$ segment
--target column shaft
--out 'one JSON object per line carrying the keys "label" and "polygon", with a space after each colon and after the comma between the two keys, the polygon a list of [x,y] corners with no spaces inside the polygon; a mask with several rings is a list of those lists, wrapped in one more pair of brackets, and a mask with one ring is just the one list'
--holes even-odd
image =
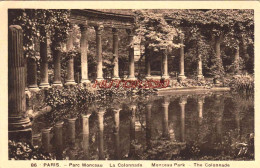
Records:
{"label": "column shaft", "polygon": [[46,87],[50,87],[48,79],[48,66],[47,49],[47,41],[46,30],[43,28],[41,28],[40,33],[42,38],[43,38],[40,42],[40,56],[41,60],[40,64],[41,78],[41,82],[39,87],[42,88]]}
{"label": "column shaft", "polygon": [[178,77],[178,78],[182,80],[186,78],[184,72],[184,35],[181,35],[180,38],[180,42],[181,46],[180,51],[180,60],[179,65],[180,69],[180,73]]}
{"label": "column shaft", "polygon": [[114,156],[115,154],[115,159],[120,159],[120,140],[119,133],[120,117],[120,110],[122,109],[115,109],[114,112],[114,124],[115,122],[114,137],[115,147],[115,151]]}
{"label": "column shaft", "polygon": [[133,30],[127,29],[128,36],[129,46],[129,50],[128,48],[129,52],[129,73],[128,80],[136,80],[135,76],[135,72],[134,57],[134,47],[132,46],[133,42]]}
{"label": "column shaft", "polygon": [[39,89],[37,83],[37,66],[35,58],[28,58],[27,61],[28,59],[27,63],[28,75],[28,88],[31,90],[37,90]]}
{"label": "column shaft", "polygon": [[99,142],[98,146],[99,154],[99,158],[100,160],[104,160],[105,159],[104,154],[104,116],[105,110],[102,110],[98,111],[98,126],[99,130],[98,135],[98,142]]}
{"label": "column shaft", "polygon": [[145,57],[145,61],[146,65],[145,63],[146,67],[146,78],[152,77],[151,76],[151,61],[150,56],[151,58],[150,51],[149,53],[147,49],[145,53],[146,54]]}
{"label": "column shaft", "polygon": [[[75,85],[76,83],[75,84],[74,73],[74,60],[73,56],[70,56],[69,54],[69,58],[67,62],[67,76],[65,85]],[[73,50],[73,37],[72,30],[70,30],[68,37],[68,38],[66,46],[67,50],[67,54]]]}
{"label": "column shaft", "polygon": [[95,27],[96,33],[96,49],[97,65],[97,79],[95,80],[103,80],[103,70],[102,55],[102,42],[101,35],[103,28],[103,26],[97,26]]}
{"label": "column shaft", "polygon": [[165,101],[162,105],[163,109],[163,115],[162,126],[163,130],[162,137],[167,138],[169,137],[168,121],[168,112],[169,102]]}
{"label": "column shaft", "polygon": [[54,68],[54,78],[53,85],[56,86],[62,86],[61,77],[61,51],[59,50],[55,50],[54,48],[53,52],[53,56]]}
{"label": "column shaft", "polygon": [[61,160],[62,159],[63,145],[63,122],[58,122],[60,123],[55,124],[54,131],[55,147],[57,158],[57,159]]}
{"label": "column shaft", "polygon": [[169,79],[168,70],[168,62],[167,53],[167,49],[163,49],[162,52],[162,79]]}
{"label": "column shaft", "polygon": [[90,83],[88,76],[88,57],[87,59],[88,51],[88,44],[87,29],[86,25],[82,25],[81,28],[81,39],[80,43],[81,47],[81,83]]}
{"label": "column shaft", "polygon": [[202,59],[200,54],[198,54],[198,58],[197,69],[197,79],[199,80],[204,78],[202,71]]}
{"label": "column shaft", "polygon": [[114,60],[113,65],[114,63],[113,75],[113,79],[119,79],[119,66],[118,62],[119,64],[118,55],[118,44],[119,46],[118,37],[118,30],[114,28],[112,29],[113,35],[113,52]]}
{"label": "column shaft", "polygon": [[8,125],[9,139],[13,139],[18,140],[21,138],[25,138],[32,139],[31,134],[31,123],[28,117],[26,115],[25,117],[26,109],[25,83],[25,59],[23,53],[23,35],[22,28],[17,25],[9,25],[8,40]]}

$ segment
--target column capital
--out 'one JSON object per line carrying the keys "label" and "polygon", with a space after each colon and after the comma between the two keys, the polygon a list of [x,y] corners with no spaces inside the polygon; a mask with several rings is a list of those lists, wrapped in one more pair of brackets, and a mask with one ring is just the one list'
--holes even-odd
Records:
{"label": "column capital", "polygon": [[69,123],[75,123],[75,122],[77,118],[78,117],[72,117],[74,118],[69,118],[67,119]]}
{"label": "column capital", "polygon": [[123,109],[119,108],[115,108],[117,109],[113,109],[113,111],[116,115],[118,113]]}
{"label": "column capital", "polygon": [[99,36],[104,29],[104,26],[102,25],[98,25],[94,26],[94,28],[96,32],[97,36],[98,34]]}
{"label": "column capital", "polygon": [[136,110],[137,106],[132,104],[131,106],[130,104],[130,109]]}
{"label": "column capital", "polygon": [[126,31],[128,34],[128,36],[134,36],[134,30],[132,29],[126,29]]}
{"label": "column capital", "polygon": [[116,28],[112,28],[112,31],[113,35],[118,35],[118,29]]}
{"label": "column capital", "polygon": [[45,128],[41,130],[43,134],[44,133],[50,133],[51,129],[52,128]]}
{"label": "column capital", "polygon": [[104,115],[106,111],[104,110],[106,109],[101,108],[103,109],[100,109],[96,112],[99,117],[105,116]]}
{"label": "column capital", "polygon": [[198,101],[199,104],[203,104],[205,102],[204,99],[206,97],[203,96],[201,97],[199,97],[197,101]]}
{"label": "column capital", "polygon": [[84,118],[89,118],[91,115],[91,113],[86,113],[88,114],[83,114],[81,115],[83,119]]}
{"label": "column capital", "polygon": [[89,25],[85,24],[79,24],[79,25],[81,32],[87,31],[87,30],[89,27]]}
{"label": "column capital", "polygon": [[59,127],[59,128],[63,126],[64,122],[62,121],[55,123],[55,127]]}
{"label": "column capital", "polygon": [[168,102],[163,102],[162,105],[162,107],[166,107],[167,108],[168,107],[170,103]]}
{"label": "column capital", "polygon": [[187,102],[187,98],[181,98],[179,104],[181,105],[185,105]]}

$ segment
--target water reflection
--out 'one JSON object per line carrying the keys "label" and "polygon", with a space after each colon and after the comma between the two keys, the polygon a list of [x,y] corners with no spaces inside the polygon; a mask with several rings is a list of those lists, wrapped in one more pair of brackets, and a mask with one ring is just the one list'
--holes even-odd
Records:
{"label": "water reflection", "polygon": [[[52,134],[50,127],[41,130],[41,144],[45,152],[55,152],[57,159],[61,159],[68,158],[72,160],[77,159],[115,159],[138,159],[142,153],[149,151],[154,151],[145,155],[155,154],[160,146],[157,145],[162,142],[169,143],[168,145],[175,143],[175,155],[185,148],[187,148],[185,157],[195,155],[189,152],[188,147],[196,144],[196,148],[192,147],[192,151],[198,148],[200,154],[218,155],[225,153],[232,152],[231,146],[235,139],[240,142],[248,137],[248,135],[254,132],[253,128],[253,116],[247,114],[252,114],[253,100],[251,103],[247,102],[247,107],[241,107],[241,101],[238,103],[229,96],[221,94],[215,94],[211,95],[187,95],[155,97],[149,97],[139,100],[130,100],[130,102],[122,102],[113,107],[108,106],[106,107],[95,108],[93,114],[86,112],[78,117],[71,117],[63,122],[59,122],[54,125]],[[237,133],[232,138],[234,130]],[[185,144],[185,146],[178,146],[178,144]],[[64,156],[64,150],[68,151]],[[53,140],[53,148],[51,143]],[[82,109],[85,111],[89,109]]]}

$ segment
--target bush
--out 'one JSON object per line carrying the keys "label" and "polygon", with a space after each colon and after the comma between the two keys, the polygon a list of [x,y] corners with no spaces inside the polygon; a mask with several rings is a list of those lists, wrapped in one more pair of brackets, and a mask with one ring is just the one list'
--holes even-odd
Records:
{"label": "bush", "polygon": [[240,92],[250,93],[254,93],[254,80],[253,76],[247,75],[238,75],[240,76],[235,76],[228,82],[230,87],[234,90]]}

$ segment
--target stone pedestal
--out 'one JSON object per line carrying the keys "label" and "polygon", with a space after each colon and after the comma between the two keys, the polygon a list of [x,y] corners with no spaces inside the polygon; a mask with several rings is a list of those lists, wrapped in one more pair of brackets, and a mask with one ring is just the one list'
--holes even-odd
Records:
{"label": "stone pedestal", "polygon": [[96,35],[96,50],[97,66],[97,79],[95,80],[100,81],[104,80],[103,77],[103,70],[102,55],[102,43],[101,34],[102,32],[104,27],[102,25],[96,26],[95,25]]}
{"label": "stone pedestal", "polygon": [[127,29],[128,36],[129,46],[129,71],[128,80],[136,80],[135,73],[134,57],[134,48],[135,47],[131,46],[133,42],[133,30],[129,29]]}
{"label": "stone pedestal", "polygon": [[45,128],[47,129],[42,129],[42,145],[43,151],[47,153],[51,152],[50,141],[50,130],[52,129],[49,128]]}
{"label": "stone pedestal", "polygon": [[120,79],[119,76],[119,66],[118,62],[119,64],[118,55],[118,42],[119,44],[118,40],[119,42],[118,37],[118,30],[115,28],[112,29],[113,35],[113,54],[114,58],[113,62],[114,66],[113,71],[113,78],[111,79],[116,80]]}
{"label": "stone pedestal", "polygon": [[29,119],[26,114],[26,107],[25,84],[25,59],[23,53],[23,35],[22,28],[17,25],[9,25],[8,40],[8,129],[9,137],[7,138],[17,140],[23,139],[31,141],[32,137],[31,132],[31,123]]}
{"label": "stone pedestal", "polygon": [[48,88],[50,87],[48,79],[48,66],[47,49],[47,40],[46,31],[43,27],[42,29],[41,27],[40,34],[43,39],[40,43],[40,59],[41,57],[40,64],[41,80],[39,87],[42,88]]}
{"label": "stone pedestal", "polygon": [[87,29],[87,25],[80,25],[81,33],[81,39],[80,43],[81,47],[81,83],[90,83],[90,81],[88,75],[88,56],[87,58],[88,52],[88,44]]}
{"label": "stone pedestal", "polygon": [[35,58],[28,58],[27,61],[28,78],[28,86],[29,90],[34,91],[40,90],[39,89],[37,83],[37,66]]}
{"label": "stone pedestal", "polygon": [[181,35],[180,38],[180,42],[181,46],[180,51],[180,61],[179,65],[180,69],[180,73],[178,77],[179,80],[183,80],[187,78],[186,77],[184,73],[184,35]]}
{"label": "stone pedestal", "polygon": [[55,124],[54,129],[54,133],[55,147],[57,158],[57,159],[61,160],[62,159],[63,145],[63,122],[59,122]]}

